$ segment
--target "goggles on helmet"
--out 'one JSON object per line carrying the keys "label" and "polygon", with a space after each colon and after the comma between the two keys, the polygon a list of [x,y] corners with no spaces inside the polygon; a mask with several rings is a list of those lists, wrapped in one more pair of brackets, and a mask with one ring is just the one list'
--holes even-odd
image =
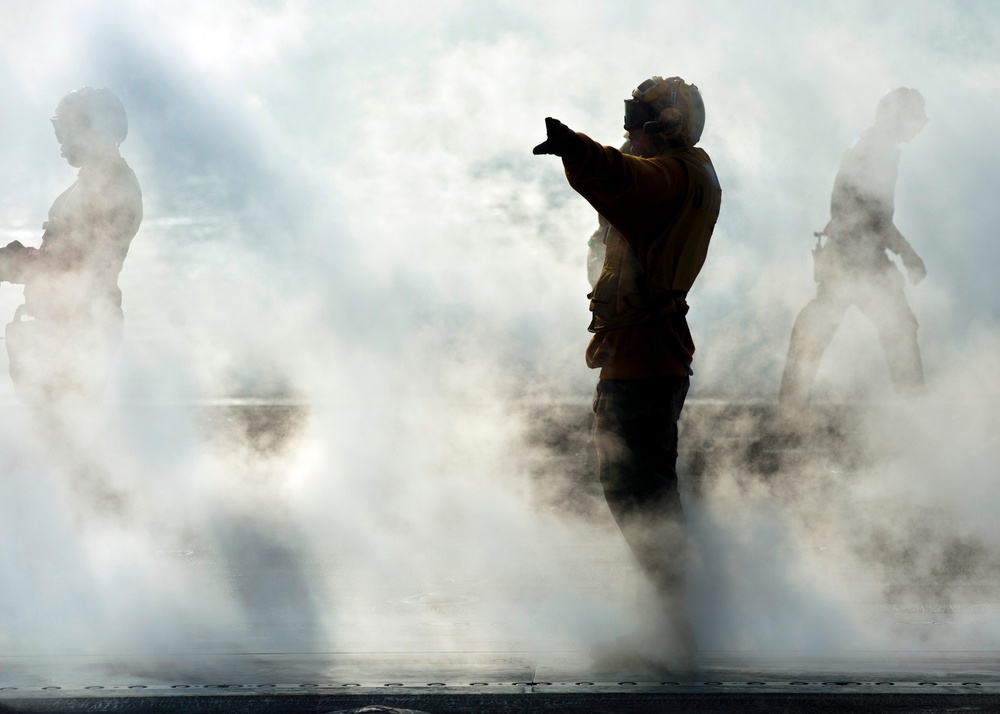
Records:
{"label": "goggles on helmet", "polygon": [[646,122],[656,121],[656,113],[652,106],[642,101],[633,98],[624,100],[625,109],[624,124],[624,130],[631,130],[645,125]]}
{"label": "goggles on helmet", "polygon": [[71,112],[66,114],[57,114],[50,119],[58,142],[61,144],[68,140],[70,136],[89,126],[90,122],[88,118],[75,112]]}
{"label": "goggles on helmet", "polygon": [[52,117],[51,122],[53,126],[57,140],[61,144],[65,142],[68,137],[69,131],[64,121],[63,121],[57,117]]}

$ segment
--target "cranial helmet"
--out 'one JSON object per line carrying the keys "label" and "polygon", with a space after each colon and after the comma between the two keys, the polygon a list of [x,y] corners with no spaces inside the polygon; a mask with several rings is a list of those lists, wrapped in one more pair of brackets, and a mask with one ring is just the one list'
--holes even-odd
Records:
{"label": "cranial helmet", "polygon": [[89,87],[83,87],[64,96],[57,105],[52,122],[58,138],[62,141],[64,136],[73,131],[88,130],[101,139],[110,141],[117,145],[124,141],[128,133],[128,122],[125,110],[119,99],[110,89],[104,88],[96,89]]}
{"label": "cranial helmet", "polygon": [[918,90],[907,87],[898,87],[887,92],[880,100],[876,109],[876,122],[881,123],[887,123],[898,124],[912,122],[919,122],[926,123],[927,119],[924,99]]}
{"label": "cranial helmet", "polygon": [[632,93],[632,99],[625,100],[625,130],[642,127],[650,134],[665,134],[668,138],[680,140],[684,145],[693,146],[699,141],[705,122],[705,107],[699,91],[695,85],[686,83],[679,77],[663,78],[659,76],[654,76],[640,84]]}

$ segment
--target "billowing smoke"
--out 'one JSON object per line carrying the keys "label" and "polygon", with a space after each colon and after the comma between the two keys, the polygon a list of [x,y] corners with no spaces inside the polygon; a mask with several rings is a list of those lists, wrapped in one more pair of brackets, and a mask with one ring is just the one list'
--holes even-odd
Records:
{"label": "billowing smoke", "polygon": [[[723,209],[705,270],[690,297],[696,359],[687,433],[744,434],[734,452],[721,447],[701,485],[688,484],[696,626],[708,649],[826,649],[926,642],[926,628],[897,625],[913,612],[978,613],[975,625],[933,632],[935,646],[976,645],[997,585],[994,385],[1000,349],[991,266],[998,209],[989,192],[998,158],[998,11],[989,3],[702,3],[695,5],[624,3],[372,3],[350,8],[318,2],[110,3],[93,0],[72,5],[45,2],[0,9],[6,71],[0,233],[36,246],[49,202],[72,181],[47,121],[64,92],[83,85],[113,87],[129,111],[130,135],[121,150],[142,184],[146,215],[121,274],[126,335],[101,419],[66,417],[58,441],[3,386],[5,581],[0,597],[16,626],[5,630],[4,651],[261,651],[284,644],[318,651],[405,648],[430,632],[441,649],[577,646],[624,629],[639,580],[589,475],[586,408],[595,376],[584,367],[588,245],[597,217],[567,186],[557,160],[530,155],[549,115],[612,146],[621,143],[621,100],[648,75],[679,75],[700,87],[709,113],[703,140],[724,186]],[[896,224],[927,263],[928,278],[906,292],[919,322],[929,392],[920,402],[896,402],[873,328],[852,311],[827,352],[815,387],[819,404],[875,402],[878,408],[854,410],[842,444],[871,458],[805,458],[832,446],[822,440],[790,445],[753,415],[697,408],[697,402],[774,403],[794,315],[814,293],[810,249],[829,216],[830,189],[843,151],[871,123],[878,98],[899,84],[921,89],[931,122],[904,151],[896,194]],[[746,444],[754,448],[781,452],[770,468],[747,467]],[[0,285],[0,314],[14,314],[21,288]],[[594,560],[621,575],[610,594],[590,569]]]}

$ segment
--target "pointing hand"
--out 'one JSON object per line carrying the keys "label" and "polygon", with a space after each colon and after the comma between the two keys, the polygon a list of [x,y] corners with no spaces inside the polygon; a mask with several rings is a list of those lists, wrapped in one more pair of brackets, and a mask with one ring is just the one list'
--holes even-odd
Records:
{"label": "pointing hand", "polygon": [[550,117],[545,119],[547,139],[533,149],[533,154],[538,155],[549,154],[563,157],[573,154],[581,145],[579,137],[568,127],[556,119]]}

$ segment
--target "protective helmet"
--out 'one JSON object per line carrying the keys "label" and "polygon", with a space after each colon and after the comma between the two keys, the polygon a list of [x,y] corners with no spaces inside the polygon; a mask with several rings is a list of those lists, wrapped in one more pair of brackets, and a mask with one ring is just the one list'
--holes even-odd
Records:
{"label": "protective helmet", "polygon": [[897,87],[883,95],[876,108],[876,122],[881,123],[890,123],[896,125],[912,123],[919,123],[922,127],[927,121],[924,98],[918,90],[907,87]]}
{"label": "protective helmet", "polygon": [[705,107],[699,91],[695,85],[686,83],[679,77],[663,78],[659,76],[654,76],[640,84],[632,93],[632,99],[625,100],[625,126],[627,130],[642,126],[649,134],[661,133],[680,140],[684,145],[693,146],[699,141],[705,122]]}
{"label": "protective helmet", "polygon": [[83,87],[64,96],[57,105],[52,122],[60,142],[70,132],[88,129],[95,135],[116,145],[124,141],[128,133],[128,124],[126,112],[118,97],[108,88],[95,89],[90,87]]}

